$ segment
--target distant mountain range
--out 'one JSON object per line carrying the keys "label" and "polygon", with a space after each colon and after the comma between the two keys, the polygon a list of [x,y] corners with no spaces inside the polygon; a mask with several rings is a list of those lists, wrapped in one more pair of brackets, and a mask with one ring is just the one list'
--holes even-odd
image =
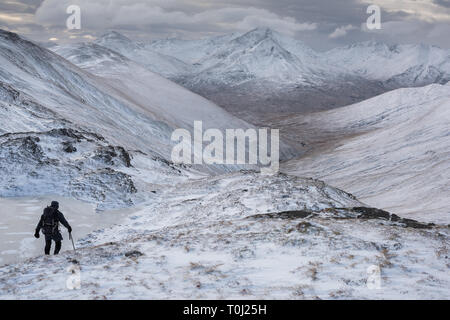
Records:
{"label": "distant mountain range", "polygon": [[[370,41],[335,49],[325,52],[316,52],[302,42],[286,36],[267,28],[258,28],[243,34],[231,34],[198,40],[165,39],[144,43],[135,42],[116,32],[109,32],[97,40],[96,44],[108,48],[121,54],[154,72],[158,73],[215,102],[229,111],[249,121],[258,122],[255,118],[265,113],[317,111],[350,104],[396,88],[419,86],[435,83],[443,84],[450,80],[450,51],[431,46],[419,45],[389,45]],[[52,49],[71,60],[71,54],[59,46]]]}

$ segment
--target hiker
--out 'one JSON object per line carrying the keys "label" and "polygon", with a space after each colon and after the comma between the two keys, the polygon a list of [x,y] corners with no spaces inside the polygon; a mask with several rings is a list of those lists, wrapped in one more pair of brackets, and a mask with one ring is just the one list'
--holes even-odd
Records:
{"label": "hiker", "polygon": [[59,203],[56,201],[52,201],[50,207],[46,207],[43,213],[37,226],[36,231],[34,236],[39,239],[40,235],[40,230],[42,229],[45,236],[45,254],[49,255],[51,250],[52,240],[55,241],[55,247],[54,254],[57,255],[61,248],[63,238],[60,232],[59,227],[59,222],[68,229],[69,235],[72,231],[72,228],[68,223],[64,216],[59,210]]}

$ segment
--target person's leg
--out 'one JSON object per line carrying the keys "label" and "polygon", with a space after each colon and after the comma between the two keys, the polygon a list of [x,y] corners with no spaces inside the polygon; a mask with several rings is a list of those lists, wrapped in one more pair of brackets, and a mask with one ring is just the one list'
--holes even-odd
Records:
{"label": "person's leg", "polygon": [[52,241],[50,238],[46,238],[45,241],[45,254],[48,255],[50,254],[51,247]]}
{"label": "person's leg", "polygon": [[55,249],[54,253],[55,255],[59,254],[60,250],[61,250],[62,242],[60,241],[55,241]]}

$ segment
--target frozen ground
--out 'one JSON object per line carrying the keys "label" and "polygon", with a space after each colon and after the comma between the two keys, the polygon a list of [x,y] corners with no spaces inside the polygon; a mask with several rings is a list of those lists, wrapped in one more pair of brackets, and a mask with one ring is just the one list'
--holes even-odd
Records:
{"label": "frozen ground", "polygon": [[[363,204],[350,195],[318,181],[279,175],[266,178],[254,173],[236,173],[229,175],[180,184],[155,198],[143,209],[127,217],[121,224],[98,230],[77,242],[81,249],[77,257],[69,251],[57,257],[39,257],[0,268],[0,298],[43,299],[234,299],[248,298],[253,299],[316,299],[385,298],[450,299],[449,258],[449,231],[447,226],[437,225],[433,226],[403,219],[378,210],[361,208]],[[69,268],[80,268],[81,287],[77,290],[67,289],[67,282],[78,274],[69,273]],[[380,269],[380,286],[377,290],[369,287],[372,271]]]}
{"label": "frozen ground", "polygon": [[[43,254],[44,242],[43,236],[39,239],[34,239],[34,231],[44,208],[49,205],[52,200],[56,200],[60,202],[62,211],[74,230],[73,234],[75,239],[80,238],[97,229],[109,226],[115,223],[119,223],[131,210],[112,211],[96,212],[95,205],[86,203],[69,198],[64,198],[57,196],[50,197],[20,198],[0,198],[0,265],[19,262],[31,257]],[[61,230],[65,241],[63,241],[62,251],[72,250],[72,245],[69,240],[67,231],[62,225]]]}

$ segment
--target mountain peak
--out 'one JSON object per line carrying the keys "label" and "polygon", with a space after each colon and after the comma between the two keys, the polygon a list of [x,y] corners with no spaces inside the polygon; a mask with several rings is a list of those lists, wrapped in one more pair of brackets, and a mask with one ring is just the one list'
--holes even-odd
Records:
{"label": "mountain peak", "polygon": [[116,31],[110,31],[103,35],[95,41],[98,45],[103,46],[123,54],[130,50],[140,49],[140,45],[124,35]]}
{"label": "mountain peak", "polygon": [[116,41],[127,42],[131,42],[133,41],[124,35],[116,31],[109,31],[101,36],[99,39],[99,41]]}
{"label": "mountain peak", "polygon": [[250,30],[249,33],[257,33],[269,35],[267,34],[273,34],[275,31],[272,29],[268,27],[257,27],[257,28]]}
{"label": "mountain peak", "polygon": [[241,37],[250,38],[261,38],[259,39],[266,38],[271,38],[274,36],[275,32],[275,31],[267,27],[260,27],[253,29],[246,33],[241,36]]}
{"label": "mountain peak", "polygon": [[365,41],[355,43],[348,46],[350,48],[373,48],[388,47],[388,45],[382,42],[377,41],[373,39]]}
{"label": "mountain peak", "polygon": [[265,27],[261,27],[252,30],[234,39],[233,42],[239,43],[240,45],[249,46],[253,46],[265,40],[269,40],[274,42],[278,42],[275,40],[278,38],[275,31],[269,28]]}

